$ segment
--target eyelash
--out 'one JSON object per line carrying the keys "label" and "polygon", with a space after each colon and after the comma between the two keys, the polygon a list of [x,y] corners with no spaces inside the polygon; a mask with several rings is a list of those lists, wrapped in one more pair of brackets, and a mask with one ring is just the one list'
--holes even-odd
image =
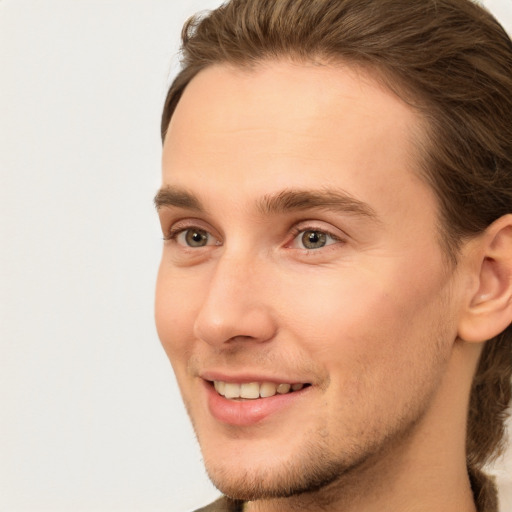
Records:
{"label": "eyelash", "polygon": [[[292,244],[297,238],[300,234],[308,232],[320,233],[325,235],[335,242],[344,242],[344,239],[336,235],[327,229],[312,225],[299,225],[301,224],[295,226],[291,229],[290,234],[292,240],[288,245]],[[334,244],[327,244],[320,248],[316,249],[300,248],[299,250],[308,252],[317,251]]]}
{"label": "eyelash", "polygon": [[179,235],[188,231],[192,231],[194,230],[206,233],[214,238],[216,238],[208,229],[197,225],[187,225],[185,226],[180,226],[172,227],[163,238],[164,241],[172,241],[177,243],[177,239]]}
{"label": "eyelash", "polygon": [[[286,246],[290,246],[297,238],[300,234],[308,232],[320,233],[325,235],[334,242],[343,243],[345,240],[341,237],[324,228],[312,225],[303,225],[299,224],[292,227],[287,237],[291,238],[291,241],[287,242]],[[216,238],[207,228],[197,225],[183,225],[177,224],[171,228],[163,239],[166,241],[170,241],[177,243],[178,236],[190,230],[195,230],[205,232],[211,237]],[[310,249],[302,247],[297,249],[307,252],[317,251],[334,244],[332,243],[328,243],[325,245],[316,249]],[[188,249],[196,249],[201,247],[184,246]]]}

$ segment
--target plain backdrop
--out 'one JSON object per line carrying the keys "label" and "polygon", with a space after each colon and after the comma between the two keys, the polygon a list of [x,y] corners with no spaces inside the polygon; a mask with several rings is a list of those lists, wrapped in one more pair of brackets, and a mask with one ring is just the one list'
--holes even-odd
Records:
{"label": "plain backdrop", "polygon": [[[162,238],[151,201],[160,179],[159,118],[166,89],[177,68],[180,26],[191,13],[220,4],[215,0],[0,0],[0,511],[155,511],[186,512],[212,500],[219,494],[209,483],[166,356],[159,344],[153,323],[153,291]],[[511,453],[496,468],[504,494],[503,512],[512,512],[512,499],[506,497],[512,471]],[[512,0],[485,1],[511,33],[512,29]]]}

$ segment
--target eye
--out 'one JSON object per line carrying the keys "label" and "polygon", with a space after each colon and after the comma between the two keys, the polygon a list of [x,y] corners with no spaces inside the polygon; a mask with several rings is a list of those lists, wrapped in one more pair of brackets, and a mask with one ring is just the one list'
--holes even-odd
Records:
{"label": "eye", "polygon": [[320,249],[326,246],[339,242],[340,239],[324,231],[316,229],[306,229],[297,233],[293,241],[293,246],[297,248],[311,250]]}
{"label": "eye", "polygon": [[169,239],[175,240],[180,245],[192,248],[199,248],[212,245],[219,245],[218,240],[205,230],[192,227],[191,228],[183,229],[170,234]]}

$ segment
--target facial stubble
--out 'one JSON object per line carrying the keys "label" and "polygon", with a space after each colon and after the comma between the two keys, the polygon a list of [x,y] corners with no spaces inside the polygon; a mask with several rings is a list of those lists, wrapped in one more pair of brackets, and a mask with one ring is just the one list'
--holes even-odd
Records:
{"label": "facial stubble", "polygon": [[[210,456],[189,404],[185,403],[203,454],[206,470],[212,482],[222,493],[231,498],[246,501],[269,500],[285,500],[287,509],[292,510],[292,502],[297,502],[301,508],[310,503],[316,507],[355,501],[361,493],[365,493],[370,481],[373,488],[387,485],[385,480],[395,459],[407,451],[407,447],[429,409],[440,386],[449,361],[453,342],[450,327],[448,294],[440,296],[441,314],[430,333],[424,333],[416,348],[419,352],[411,356],[416,364],[424,367],[408,368],[405,380],[397,375],[396,380],[402,380],[402,384],[396,384],[394,389],[400,392],[407,390],[408,394],[401,406],[400,412],[390,417],[383,413],[383,405],[375,402],[375,384],[370,378],[363,386],[359,400],[374,404],[366,414],[368,421],[360,421],[358,432],[347,427],[352,423],[351,407],[357,407],[356,403],[345,401],[338,406],[347,408],[342,415],[344,419],[334,433],[327,425],[327,417],[308,432],[303,433],[299,448],[282,460],[272,452],[265,467],[253,465],[250,460],[243,460],[243,454],[235,463]],[[251,443],[251,438],[233,426],[232,437],[228,442]],[[404,339],[403,351],[414,351]],[[338,436],[345,436],[341,444]]]}
{"label": "facial stubble", "polygon": [[[208,475],[215,486],[224,494],[230,498],[247,501],[284,499],[298,497],[304,506],[309,500],[317,506],[321,504],[325,506],[339,501],[341,495],[349,502],[358,494],[358,483],[372,481],[373,485],[378,485],[376,468],[386,459],[390,460],[413,436],[417,426],[428,409],[437,388],[434,381],[417,387],[430,391],[420,398],[417,394],[403,409],[403,415],[395,418],[384,429],[378,421],[371,429],[362,430],[358,437],[351,436],[344,445],[342,453],[333,450],[332,446],[339,446],[339,440],[333,442],[332,433],[322,426],[304,436],[305,440],[297,451],[285,460],[270,458],[266,467],[253,467],[248,460],[231,466],[220,460],[208,457],[201,440],[201,431],[193,426],[204,456],[204,461]],[[434,364],[439,368],[445,365],[445,361],[438,360]],[[239,439],[236,441],[250,443],[250,440]]]}

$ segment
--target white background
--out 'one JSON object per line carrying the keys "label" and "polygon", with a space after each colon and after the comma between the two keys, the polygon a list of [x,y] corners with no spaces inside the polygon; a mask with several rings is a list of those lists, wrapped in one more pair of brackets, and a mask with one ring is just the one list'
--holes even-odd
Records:
{"label": "white background", "polygon": [[[183,21],[196,10],[217,6],[219,0],[0,0],[0,511],[188,511],[218,496],[208,481],[167,360],[159,344],[153,324],[153,292],[161,239],[151,200],[159,184],[160,158],[159,119],[167,85],[176,68],[179,34]],[[486,1],[510,33],[512,30],[512,0]],[[512,478],[511,453],[498,469],[501,481]],[[502,511],[512,512],[512,499]]]}

